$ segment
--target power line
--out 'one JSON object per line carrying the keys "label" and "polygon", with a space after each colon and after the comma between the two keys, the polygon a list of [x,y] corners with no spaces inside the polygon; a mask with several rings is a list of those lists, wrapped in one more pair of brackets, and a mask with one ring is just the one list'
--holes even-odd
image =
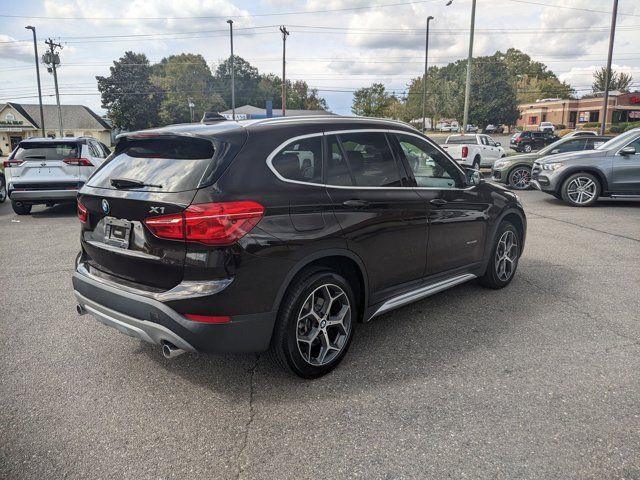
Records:
{"label": "power line", "polygon": [[[611,14],[611,11],[597,10],[570,6],[566,5],[550,4],[528,0],[509,0],[517,3],[529,4],[543,6],[551,8],[558,8],[589,12],[594,13],[600,13]],[[640,15],[636,14],[629,13],[617,12],[618,15],[631,16],[640,17]]]}

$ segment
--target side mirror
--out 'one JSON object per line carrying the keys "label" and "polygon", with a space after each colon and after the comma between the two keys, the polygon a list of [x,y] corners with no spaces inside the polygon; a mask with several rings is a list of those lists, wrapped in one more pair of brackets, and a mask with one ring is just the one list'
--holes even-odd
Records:
{"label": "side mirror", "polygon": [[624,156],[631,155],[635,155],[636,153],[636,147],[632,146],[626,146],[619,151],[620,154]]}
{"label": "side mirror", "polygon": [[473,186],[481,184],[483,181],[483,176],[480,170],[475,169],[471,167],[464,167],[466,179],[466,185]]}
{"label": "side mirror", "polygon": [[500,142],[496,142],[495,145],[497,146],[501,146],[501,143]]}

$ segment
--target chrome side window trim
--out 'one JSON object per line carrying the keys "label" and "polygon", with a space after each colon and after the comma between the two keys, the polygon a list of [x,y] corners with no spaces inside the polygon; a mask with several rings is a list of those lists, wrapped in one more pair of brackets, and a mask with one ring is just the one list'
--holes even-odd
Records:
{"label": "chrome side window trim", "polygon": [[[446,152],[438,145],[432,142],[428,139],[418,134],[402,130],[395,130],[375,128],[368,129],[335,130],[324,132],[319,132],[292,137],[283,142],[270,153],[266,161],[267,165],[277,178],[285,183],[339,189],[364,190],[395,190],[409,188],[420,190],[454,190],[463,191],[473,189],[475,185],[467,187],[394,187],[348,186],[339,186],[335,185],[314,183],[288,179],[284,177],[277,171],[273,165],[273,160],[278,153],[288,145],[302,139],[349,133],[367,133],[374,132],[394,134],[402,134],[412,136],[422,140],[434,147],[448,159]],[[449,159],[455,166],[464,179],[465,176],[464,170],[454,161]]]}

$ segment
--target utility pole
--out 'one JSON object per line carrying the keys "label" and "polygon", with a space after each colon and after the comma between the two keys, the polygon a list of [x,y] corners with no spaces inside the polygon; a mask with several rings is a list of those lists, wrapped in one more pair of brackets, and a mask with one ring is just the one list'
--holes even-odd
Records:
{"label": "utility pole", "polygon": [[476,0],[472,0],[471,22],[470,29],[470,37],[468,54],[467,65],[466,79],[465,96],[464,109],[462,131],[464,133],[466,132],[468,117],[470,96],[471,78],[471,66],[473,51],[473,47],[475,23]]}
{"label": "utility pole", "polygon": [[286,114],[286,78],[285,74],[286,66],[286,40],[289,33],[285,26],[280,26],[279,30],[282,34],[283,44],[282,71],[282,116],[284,117]]}
{"label": "utility pole", "polygon": [[234,63],[233,40],[233,20],[230,19],[226,21],[230,27],[230,38],[231,60],[231,66],[230,64],[231,72],[231,94],[232,114],[232,118],[234,122],[236,118],[235,115],[235,96],[234,73]]}
{"label": "utility pole", "polygon": [[432,16],[428,16],[426,24],[426,34],[425,57],[425,63],[423,79],[422,100],[422,133],[424,133],[426,129],[425,125],[426,107],[426,97],[427,83],[428,61],[429,35],[429,22],[435,18]]}
{"label": "utility pole", "polygon": [[617,15],[618,0],[614,0],[613,5],[610,34],[608,54],[606,75],[605,82],[604,102],[603,103],[602,116],[600,132],[601,136],[605,134],[606,119],[607,113],[609,93],[609,89],[611,78],[611,67],[613,50]]}
{"label": "utility pole", "polygon": [[49,46],[49,50],[44,54],[43,59],[44,63],[48,66],[47,68],[48,72],[53,74],[54,80],[56,98],[58,110],[59,126],[59,134],[61,138],[64,137],[63,130],[62,114],[61,109],[59,94],[57,75],[57,67],[60,63],[59,55],[56,51],[56,48],[62,48],[61,44],[54,43],[50,37],[45,43]]}
{"label": "utility pole", "polygon": [[42,136],[46,137],[44,121],[43,108],[40,77],[39,68],[39,62],[37,46],[36,29],[34,26],[27,26],[24,28],[32,31],[33,35],[34,50],[37,79],[38,93],[39,100],[40,120],[40,124],[42,132]]}

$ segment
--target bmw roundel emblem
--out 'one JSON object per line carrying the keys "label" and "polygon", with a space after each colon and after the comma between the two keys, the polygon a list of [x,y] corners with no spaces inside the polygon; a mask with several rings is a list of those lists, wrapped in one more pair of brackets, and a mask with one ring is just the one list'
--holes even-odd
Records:
{"label": "bmw roundel emblem", "polygon": [[105,199],[103,199],[101,203],[102,209],[105,214],[108,214],[110,210],[110,206],[108,201]]}

